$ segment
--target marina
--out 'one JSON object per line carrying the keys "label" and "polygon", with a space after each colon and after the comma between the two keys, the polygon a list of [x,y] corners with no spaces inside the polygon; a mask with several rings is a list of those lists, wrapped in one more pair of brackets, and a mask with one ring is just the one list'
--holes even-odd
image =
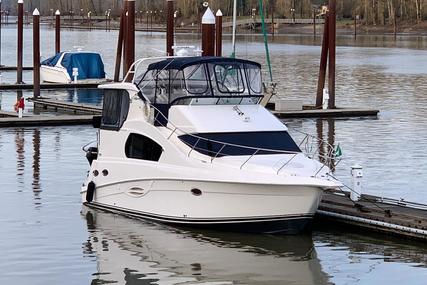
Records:
{"label": "marina", "polygon": [[[115,79],[81,83],[39,83],[40,74],[30,66],[28,45],[22,46],[21,65],[15,69],[13,41],[3,39],[3,65],[0,77],[0,175],[4,191],[3,224],[0,247],[7,258],[0,258],[0,282],[23,284],[33,280],[38,284],[61,282],[63,276],[75,283],[138,283],[281,284],[363,284],[374,281],[400,283],[396,274],[401,274],[409,284],[422,284],[426,276],[427,200],[424,189],[427,172],[425,161],[425,119],[427,42],[423,37],[413,46],[394,37],[395,47],[389,49],[389,39],[371,39],[358,46],[351,40],[337,36],[336,65],[323,70],[320,62],[322,35],[308,39],[304,36],[270,38],[269,53],[262,38],[251,35],[222,36],[221,43],[208,41],[205,34],[213,35],[216,28],[209,20],[200,25],[201,34],[171,34],[169,27],[159,27],[159,34],[134,29],[120,37],[121,30],[85,29],[68,30],[63,24],[61,47],[82,46],[94,51],[94,40],[106,43],[96,49],[104,60],[106,77]],[[146,135],[161,146],[159,153],[152,144],[149,162],[139,162],[141,151],[129,149],[129,138],[136,133]],[[51,35],[39,43],[41,54],[59,54],[58,31],[46,25],[39,32]],[[189,48],[209,57],[165,58],[158,53],[180,53]],[[300,191],[285,195],[271,194],[286,183],[300,186]],[[310,206],[308,191],[319,188],[324,192],[316,206]],[[16,25],[2,27],[2,37],[16,41]],[[262,133],[287,132],[290,138],[261,139]],[[226,135],[259,132],[257,141],[249,137],[229,140]],[[177,77],[163,81],[157,75],[166,70],[171,74],[182,72],[182,84]],[[36,38],[31,26],[23,28],[23,41]],[[117,123],[106,123],[117,108],[122,112]],[[140,57],[155,59],[139,72]],[[210,199],[231,193],[235,195],[214,204]],[[257,89],[257,74],[262,75],[265,85]],[[291,217],[296,214],[307,211],[303,221]],[[35,264],[47,265],[37,273],[32,269]],[[13,264],[20,264],[25,275],[13,269]],[[167,1],[168,13],[174,11],[172,1]],[[124,98],[114,102],[111,91]],[[239,266],[229,266],[225,260],[235,260]],[[124,80],[116,83],[122,66]],[[157,76],[151,81],[146,78],[151,71]],[[257,24],[268,24],[270,20],[258,19]],[[278,233],[299,233],[291,236],[273,235]],[[18,218],[8,214],[16,210],[20,211]],[[138,185],[140,178],[153,181]],[[188,76],[192,67],[197,79]],[[129,109],[119,105],[129,100]],[[52,259],[38,258],[47,253]],[[273,93],[270,102],[262,101]],[[172,46],[181,44],[181,52]],[[159,90],[151,97],[150,89]],[[243,189],[233,183],[244,183]],[[20,249],[7,248],[8,243]],[[70,68],[67,81],[73,76]],[[317,21],[318,26],[330,24]]]}

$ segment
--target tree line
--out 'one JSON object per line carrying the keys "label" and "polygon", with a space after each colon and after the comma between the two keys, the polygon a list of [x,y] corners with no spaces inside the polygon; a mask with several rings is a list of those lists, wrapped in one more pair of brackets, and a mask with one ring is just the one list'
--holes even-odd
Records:
{"label": "tree line", "polygon": [[[398,21],[419,22],[423,20],[427,20],[427,0],[337,0],[337,15],[339,19],[352,19],[357,16],[362,23],[369,25],[385,25],[393,23],[395,17]],[[39,8],[42,14],[48,15],[54,10],[58,9],[64,14],[68,14],[72,10],[76,15],[85,14],[90,11],[96,15],[103,15],[107,10],[111,10],[112,14],[116,16],[120,14],[120,10],[122,7],[123,0],[24,0],[25,10],[30,11]],[[265,13],[267,17],[272,16],[279,18],[309,18],[318,13],[319,7],[327,4],[328,0],[263,0]],[[184,21],[197,21],[204,9],[203,4],[206,0],[175,0],[179,17]],[[239,16],[259,16],[259,0],[237,0],[238,10]],[[136,9],[140,11],[155,10],[164,12],[165,0],[136,0]],[[231,16],[233,7],[233,0],[211,0],[207,3],[215,10],[220,8],[225,16]],[[15,14],[16,8],[16,0],[3,0],[3,9],[9,9],[11,14]]]}

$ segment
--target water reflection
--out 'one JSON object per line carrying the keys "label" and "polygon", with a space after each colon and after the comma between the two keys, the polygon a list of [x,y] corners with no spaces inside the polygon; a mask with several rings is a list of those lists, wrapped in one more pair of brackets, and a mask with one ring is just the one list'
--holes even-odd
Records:
{"label": "water reflection", "polygon": [[82,213],[86,219],[89,236],[83,247],[84,254],[89,257],[96,257],[98,271],[94,274],[95,278],[93,284],[116,282],[120,284],[174,284],[186,282],[208,284],[231,284],[235,283],[246,284],[329,284],[327,275],[323,272],[316,253],[311,236],[284,236],[250,235],[180,229],[151,223],[93,210],[83,207]]}
{"label": "water reflection", "polygon": [[[24,129],[20,128],[17,128],[15,132],[16,157],[17,164],[17,183],[22,185],[24,184],[24,180],[25,164],[25,133]],[[21,192],[23,188],[21,188],[17,191]]]}
{"label": "water reflection", "polygon": [[42,192],[40,182],[40,131],[39,129],[35,129],[34,131],[33,129],[33,175],[32,188],[34,195],[34,203],[37,207],[41,207],[42,203],[41,202],[40,192]]}
{"label": "water reflection", "polygon": [[[319,153],[318,158],[322,163],[326,164],[330,168],[332,172],[335,172],[336,165],[336,161],[334,156],[336,147],[335,142],[335,123],[334,119],[329,119],[325,120],[321,119],[316,119],[316,132],[318,140],[318,148],[317,152]],[[328,123],[327,124],[327,136],[325,139],[324,132],[324,122]],[[331,159],[325,159],[327,158],[333,158]]]}

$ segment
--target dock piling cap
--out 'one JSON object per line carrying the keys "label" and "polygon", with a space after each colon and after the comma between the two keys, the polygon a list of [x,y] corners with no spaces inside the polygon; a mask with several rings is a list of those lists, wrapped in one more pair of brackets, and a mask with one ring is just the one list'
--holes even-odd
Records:
{"label": "dock piling cap", "polygon": [[211,9],[208,7],[205,12],[202,18],[202,24],[209,24],[214,25],[215,23],[215,17]]}
{"label": "dock piling cap", "polygon": [[60,15],[60,11],[58,10],[56,10],[55,15],[58,16]]}
{"label": "dock piling cap", "polygon": [[39,10],[36,8],[33,13],[33,16],[39,16],[40,14]]}
{"label": "dock piling cap", "polygon": [[18,4],[23,4],[25,2],[22,0],[18,0]]}
{"label": "dock piling cap", "polygon": [[218,17],[222,17],[223,15],[222,11],[219,9],[218,10],[216,13],[217,18]]}

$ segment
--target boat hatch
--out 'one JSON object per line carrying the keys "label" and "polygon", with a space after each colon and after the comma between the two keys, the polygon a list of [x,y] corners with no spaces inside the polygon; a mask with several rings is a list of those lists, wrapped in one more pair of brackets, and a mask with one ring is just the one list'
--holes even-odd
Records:
{"label": "boat hatch", "polygon": [[172,105],[187,105],[246,104],[258,104],[263,95],[261,75],[261,68],[259,64],[251,61],[238,59],[217,57],[184,57],[180,58],[171,58],[150,64],[145,74],[137,75],[134,81],[140,89],[145,98],[155,105],[165,105],[169,107]]}

